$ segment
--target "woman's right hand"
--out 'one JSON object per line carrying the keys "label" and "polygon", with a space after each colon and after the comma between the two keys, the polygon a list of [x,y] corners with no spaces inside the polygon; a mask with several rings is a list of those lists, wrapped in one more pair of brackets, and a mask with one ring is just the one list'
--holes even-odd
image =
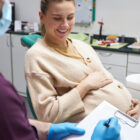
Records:
{"label": "woman's right hand", "polygon": [[86,86],[87,84],[88,90],[96,90],[105,86],[111,83],[112,83],[112,79],[108,78],[103,72],[92,72],[94,73],[90,73],[83,81]]}
{"label": "woman's right hand", "polygon": [[85,79],[83,79],[77,87],[77,88],[79,92],[81,97],[83,98],[86,94],[87,92],[88,94],[88,91],[92,90],[96,90],[105,86],[113,82],[113,80],[109,78],[102,72],[92,72],[94,73],[90,73]]}

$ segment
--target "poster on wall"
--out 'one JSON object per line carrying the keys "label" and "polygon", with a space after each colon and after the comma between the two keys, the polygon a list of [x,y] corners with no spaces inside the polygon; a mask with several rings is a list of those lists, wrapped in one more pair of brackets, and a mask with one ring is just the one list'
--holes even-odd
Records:
{"label": "poster on wall", "polygon": [[90,24],[91,22],[95,21],[95,12],[96,4],[96,0],[78,0],[74,1],[76,2],[76,23],[85,24]]}

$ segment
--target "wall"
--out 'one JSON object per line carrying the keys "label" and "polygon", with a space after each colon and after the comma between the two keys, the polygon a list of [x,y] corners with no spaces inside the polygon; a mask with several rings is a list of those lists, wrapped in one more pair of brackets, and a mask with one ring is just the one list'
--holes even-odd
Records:
{"label": "wall", "polygon": [[40,8],[40,0],[10,0],[11,2],[15,2],[15,8],[16,6],[15,11],[16,12],[15,15],[16,20],[28,21],[35,22],[37,21],[39,24],[39,17],[38,13]]}
{"label": "wall", "polygon": [[[100,21],[102,18],[104,23],[103,30],[103,34],[107,34],[124,35],[132,37],[140,37],[140,17],[139,19],[140,11],[140,7],[139,9],[140,1],[138,0],[96,0],[96,20],[94,23],[87,27],[76,25],[73,31],[80,32],[84,32],[92,34],[95,33],[97,34],[99,32],[99,28],[98,21]],[[38,12],[40,7],[40,0],[10,0],[16,2],[16,19],[22,20],[35,21],[39,22]]]}
{"label": "wall", "polygon": [[96,0],[96,19],[95,23],[92,24],[90,29],[88,28],[84,29],[77,26],[76,26],[75,30],[78,31],[78,30],[83,32],[87,30],[89,32],[92,34],[94,33],[98,33],[99,32],[99,28],[98,21],[99,21],[103,18],[104,25],[103,28],[103,34],[109,34],[124,35],[134,37],[140,37],[140,17],[139,19],[140,11],[140,7],[139,9],[140,1],[138,0],[100,0]]}

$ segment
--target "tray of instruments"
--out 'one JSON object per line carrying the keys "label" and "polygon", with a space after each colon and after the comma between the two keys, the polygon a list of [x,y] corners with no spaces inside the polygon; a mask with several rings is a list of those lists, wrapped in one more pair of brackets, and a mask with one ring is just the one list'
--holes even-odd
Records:
{"label": "tray of instruments", "polygon": [[91,45],[96,47],[107,48],[115,49],[119,49],[126,46],[127,45],[129,44],[127,43],[113,42],[114,43],[110,42],[106,42],[105,40],[98,41],[100,40],[94,39],[93,38],[92,43]]}

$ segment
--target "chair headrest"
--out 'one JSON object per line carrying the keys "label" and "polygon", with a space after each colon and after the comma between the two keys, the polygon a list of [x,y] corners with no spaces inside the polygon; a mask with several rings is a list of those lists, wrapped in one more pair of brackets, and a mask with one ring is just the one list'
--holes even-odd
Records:
{"label": "chair headrest", "polygon": [[23,35],[21,38],[21,43],[22,45],[30,48],[30,47],[34,45],[38,38],[41,38],[42,40],[43,36],[36,34],[32,34],[30,35]]}

